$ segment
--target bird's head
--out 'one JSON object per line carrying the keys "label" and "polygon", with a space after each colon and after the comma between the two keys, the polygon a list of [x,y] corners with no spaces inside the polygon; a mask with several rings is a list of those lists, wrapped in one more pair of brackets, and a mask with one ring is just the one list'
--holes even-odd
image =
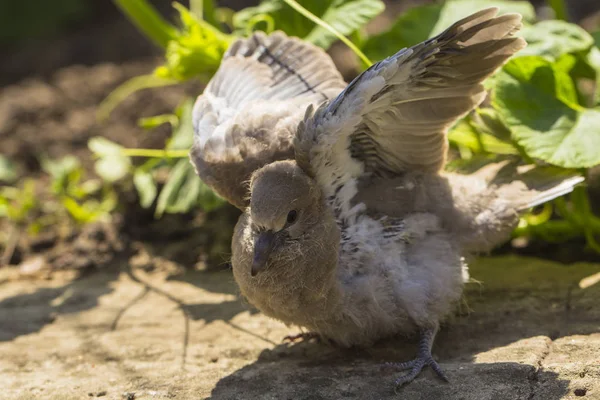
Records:
{"label": "bird's head", "polygon": [[268,265],[270,258],[278,256],[291,260],[295,255],[291,253],[303,252],[304,242],[315,240],[314,233],[315,226],[323,222],[323,215],[322,193],[316,182],[302,171],[295,161],[280,161],[268,165],[260,169],[253,175],[250,185],[251,196],[249,213],[254,235],[254,251],[251,270],[252,277],[256,275]]}

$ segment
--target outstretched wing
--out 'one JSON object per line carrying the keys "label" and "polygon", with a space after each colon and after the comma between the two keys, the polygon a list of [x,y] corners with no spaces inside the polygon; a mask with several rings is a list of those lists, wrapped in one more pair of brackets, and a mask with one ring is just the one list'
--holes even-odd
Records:
{"label": "outstretched wing", "polygon": [[361,176],[374,175],[392,176],[415,170],[437,172],[444,165],[447,149],[446,131],[456,120],[470,111],[484,99],[485,91],[481,83],[512,55],[525,46],[524,40],[512,36],[521,26],[521,15],[511,14],[496,17],[497,9],[491,8],[476,13],[456,23],[438,36],[396,54],[374,65],[351,82],[342,93],[333,100],[320,106],[315,112],[312,107],[308,110],[295,138],[296,159],[301,167],[317,179],[337,211],[347,211],[357,190],[356,182]]}
{"label": "outstretched wing", "polygon": [[248,189],[246,183],[253,171],[273,161],[293,158],[292,139],[308,105],[321,103],[336,96],[346,85],[331,59],[323,50],[296,38],[290,38],[278,31],[268,36],[259,31],[251,37],[234,42],[226,53],[219,69],[195,104],[193,115],[195,135],[190,157],[200,177],[220,195],[239,208],[243,208],[247,205]]}

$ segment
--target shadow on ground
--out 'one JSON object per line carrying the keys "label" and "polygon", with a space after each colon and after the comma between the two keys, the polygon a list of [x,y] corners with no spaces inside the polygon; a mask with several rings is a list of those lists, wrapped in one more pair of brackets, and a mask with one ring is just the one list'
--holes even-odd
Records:
{"label": "shadow on ground", "polygon": [[[431,371],[426,371],[411,384],[399,390],[398,398],[417,399],[562,399],[571,389],[571,375],[579,379],[590,373],[588,364],[600,361],[597,343],[583,344],[582,358],[576,357],[576,353],[562,338],[600,333],[600,312],[595,305],[600,293],[600,288],[579,289],[577,281],[600,270],[600,266],[581,264],[568,266],[510,256],[480,260],[471,267],[472,276],[484,283],[468,285],[466,301],[461,308],[463,312],[448,322],[438,337],[434,352],[453,383],[447,384],[436,379]],[[323,344],[303,343],[290,346],[281,344],[262,352],[256,361],[237,370],[220,380],[211,392],[211,400],[237,399],[242,392],[247,398],[300,399],[312,400],[337,398],[368,399],[390,398],[393,394],[393,381],[401,372],[380,365],[387,361],[404,361],[413,357],[416,346],[415,340],[385,340],[370,349],[334,349]],[[579,364],[567,372],[547,361],[556,354],[571,357],[570,362]],[[585,381],[579,390],[587,390]]]}

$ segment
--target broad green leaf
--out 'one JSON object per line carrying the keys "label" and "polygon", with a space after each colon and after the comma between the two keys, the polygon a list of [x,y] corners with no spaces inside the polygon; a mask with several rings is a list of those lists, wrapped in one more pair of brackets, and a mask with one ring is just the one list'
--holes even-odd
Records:
{"label": "broad green leaf", "polygon": [[[258,6],[246,8],[235,14],[233,20],[234,26],[239,34],[245,35],[255,28],[281,30],[290,36],[295,36],[306,39],[323,48],[327,49],[336,39],[333,34],[301,15],[281,0],[264,0]],[[303,7],[330,25],[343,35],[347,36],[358,30],[377,15],[383,11],[385,5],[379,0],[308,0],[300,2]]]}
{"label": "broad green leaf", "polygon": [[190,149],[193,143],[194,131],[193,129],[192,114],[194,99],[188,98],[180,105],[176,111],[178,122],[173,131],[172,135],[167,144],[166,149],[171,150],[186,150]]}
{"label": "broad green leaf", "polygon": [[528,46],[519,53],[519,56],[534,55],[542,56],[554,61],[564,54],[586,52],[593,46],[594,41],[590,34],[577,25],[563,21],[555,20],[543,21],[531,26],[524,26],[521,32],[522,37],[527,41]]}
{"label": "broad green leaf", "polygon": [[89,149],[99,158],[95,164],[95,172],[103,179],[110,182],[118,181],[127,175],[131,168],[131,160],[123,154],[123,147],[102,137],[94,137],[89,140],[88,145]]}
{"label": "broad green leaf", "polygon": [[115,182],[125,177],[128,173],[130,169],[131,165],[129,161],[126,157],[121,157],[112,156],[98,159],[95,164],[95,170],[98,175],[103,179],[109,182]]}
{"label": "broad green leaf", "polygon": [[[356,0],[354,1],[334,1],[321,18],[323,20],[344,36],[348,36],[363,26],[383,11],[385,7],[384,3],[378,0]],[[337,40],[334,34],[320,26],[316,26],[304,39],[324,49],[329,48],[333,42]]]}
{"label": "broad green leaf", "polygon": [[224,203],[223,201],[212,192],[197,176],[191,163],[186,158],[178,161],[172,169],[166,183],[158,197],[155,215],[159,218],[164,212],[173,213],[184,213],[189,211],[199,204],[206,212]]}
{"label": "broad green leaf", "polygon": [[0,181],[7,182],[9,183],[14,181],[17,177],[16,167],[12,161],[7,157],[3,155],[0,155]]}
{"label": "broad green leaf", "polygon": [[42,158],[40,161],[41,166],[44,171],[55,179],[61,179],[69,174],[73,171],[81,167],[79,160],[74,156],[66,156],[62,158],[57,160],[46,158]]}
{"label": "broad green leaf", "polygon": [[554,12],[554,15],[555,19],[560,20],[568,21],[569,18],[566,5],[566,0],[548,0],[548,2]]}
{"label": "broad green leaf", "polygon": [[96,156],[101,157],[105,157],[109,156],[120,155],[124,147],[103,137],[92,137],[88,142],[88,147]]}
{"label": "broad green leaf", "polygon": [[596,46],[590,50],[587,56],[586,60],[588,65],[595,71],[595,84],[596,84],[594,97],[593,101],[595,105],[600,105],[600,49]]}
{"label": "broad green leaf", "polygon": [[156,184],[152,175],[150,172],[141,169],[137,169],[133,176],[133,181],[138,194],[140,200],[140,204],[143,208],[147,208],[151,206],[155,199],[157,195],[157,189]]}
{"label": "broad green leaf", "polygon": [[451,0],[443,3],[430,4],[412,8],[400,15],[389,30],[369,38],[364,45],[363,50],[367,56],[373,60],[380,60],[392,55],[403,48],[412,46],[430,38],[442,32],[460,19],[466,17],[479,10],[494,6],[498,7],[500,15],[512,12],[520,13],[526,22],[533,22],[535,18],[535,11],[528,1],[498,1],[476,0]]}
{"label": "broad green leaf", "polygon": [[372,60],[381,60],[396,53],[400,49],[408,47],[426,40],[431,36],[433,29],[443,10],[443,6],[439,4],[433,4],[411,8],[401,15],[393,24],[390,29],[380,34],[369,37],[363,47],[364,53]]}
{"label": "broad green leaf", "polygon": [[474,127],[469,117],[458,122],[448,133],[448,140],[452,143],[456,145],[464,146],[476,153],[512,154],[518,154],[518,150],[510,143],[499,139],[488,133],[484,133]]}
{"label": "broad green leaf", "polygon": [[529,156],[540,159],[552,164],[567,168],[587,168],[600,163],[600,109],[584,109],[573,102],[574,96],[573,82],[566,72],[558,69],[554,64],[540,57],[522,57],[511,60],[498,75],[492,104],[511,131],[514,139],[526,152]]}
{"label": "broad green leaf", "polygon": [[[187,159],[183,159],[178,161],[170,171],[169,176],[157,199],[157,204],[155,212],[155,216],[159,217],[172,205],[176,203],[182,187],[183,187],[187,177],[189,169],[191,166]],[[195,180],[200,180],[197,176]]]}
{"label": "broad green leaf", "polygon": [[[560,69],[560,64],[553,63],[541,57],[535,56],[529,56],[515,58],[505,65],[502,71],[513,77],[519,82],[528,82],[538,90],[567,104],[573,108],[579,108],[577,93],[575,86],[567,71]],[[499,83],[497,81],[496,90]]]}
{"label": "broad green leaf", "polygon": [[[233,20],[234,26],[238,34],[246,36],[254,27],[252,25],[262,19],[257,17],[266,15],[269,16],[273,23],[273,29],[281,30],[290,36],[296,36],[302,38],[306,37],[315,26],[315,24],[295,11],[281,0],[262,0],[258,6],[245,8],[234,15]],[[332,0],[310,0],[302,1],[302,6],[320,18],[326,11]],[[263,28],[263,25],[258,25],[259,28]]]}
{"label": "broad green leaf", "polygon": [[442,32],[457,21],[470,15],[477,11],[496,6],[499,10],[498,15],[510,13],[517,13],[522,15],[524,23],[533,23],[536,19],[535,10],[529,1],[493,0],[449,0],[443,3],[442,11],[438,20],[430,35],[432,37]]}

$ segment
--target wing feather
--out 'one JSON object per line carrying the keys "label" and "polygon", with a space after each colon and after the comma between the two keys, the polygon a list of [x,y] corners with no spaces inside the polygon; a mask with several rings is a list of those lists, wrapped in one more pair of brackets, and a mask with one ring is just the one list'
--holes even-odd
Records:
{"label": "wing feather", "polygon": [[319,104],[336,96],[345,87],[345,83],[331,59],[324,51],[297,38],[290,38],[281,32],[276,32],[268,36],[258,31],[251,37],[234,42],[227,51],[219,69],[195,104],[193,115],[195,134],[194,145],[191,151],[191,159],[200,177],[220,195],[239,208],[246,207],[248,195],[246,183],[253,171],[273,161],[293,158],[292,142],[293,136],[307,106],[311,104]]}
{"label": "wing feather", "polygon": [[[352,196],[356,194],[356,179],[366,175],[396,176],[408,171],[438,172],[444,164],[448,146],[446,135],[448,127],[483,101],[485,92],[482,82],[516,52],[525,46],[523,39],[512,36],[521,26],[521,15],[509,14],[496,17],[497,9],[491,8],[476,13],[454,24],[440,35],[407,49],[403,49],[394,55],[374,65],[356,78],[334,99],[308,112],[295,138],[296,158],[301,167],[318,180],[328,196],[336,201],[335,208],[347,211]],[[340,190],[339,185],[350,185],[346,190]],[[344,199],[339,199],[340,193],[344,193]]]}

